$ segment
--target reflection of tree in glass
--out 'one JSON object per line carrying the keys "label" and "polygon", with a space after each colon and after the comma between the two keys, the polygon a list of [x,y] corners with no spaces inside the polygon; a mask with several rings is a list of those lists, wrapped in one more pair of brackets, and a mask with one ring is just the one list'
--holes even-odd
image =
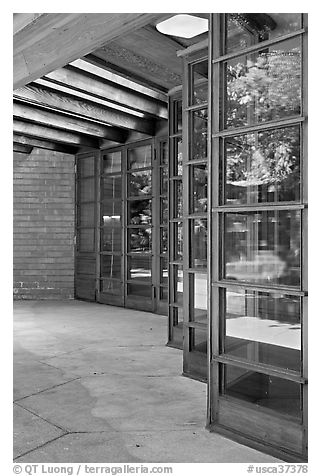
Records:
{"label": "reflection of tree in glass", "polygon": [[151,223],[151,200],[135,200],[130,202],[130,223],[133,224],[147,224]]}
{"label": "reflection of tree in glass", "polygon": [[130,174],[129,176],[130,194],[133,195],[150,195],[152,191],[151,178],[151,171],[149,170],[144,170],[146,171],[135,172],[135,174]]}
{"label": "reflection of tree in glass", "polygon": [[244,61],[233,64],[227,64],[227,80],[226,90],[227,98],[226,123],[227,127],[236,127],[252,123],[278,119],[300,113],[301,91],[301,56],[298,48],[294,48],[290,51],[273,51],[259,53],[255,61],[247,58],[246,65]]}
{"label": "reflection of tree in glass", "polygon": [[138,229],[131,230],[130,239],[130,249],[134,251],[144,252],[149,251],[150,251],[151,247],[151,230],[150,228],[146,229],[140,229],[142,228]]}
{"label": "reflection of tree in glass", "polygon": [[192,151],[192,155],[191,159],[198,159],[207,157],[207,110],[203,109],[193,113],[193,128]]}
{"label": "reflection of tree in glass", "polygon": [[256,187],[256,192],[260,192],[259,201],[280,201],[285,200],[290,201],[299,199],[300,170],[300,128],[296,126],[262,132],[236,136],[226,141],[226,182],[238,188],[239,200],[244,201],[247,191],[245,187]]}
{"label": "reflection of tree in glass", "polygon": [[199,165],[194,167],[193,174],[193,185],[194,191],[193,189],[194,203],[194,212],[207,212],[207,170],[206,165]]}

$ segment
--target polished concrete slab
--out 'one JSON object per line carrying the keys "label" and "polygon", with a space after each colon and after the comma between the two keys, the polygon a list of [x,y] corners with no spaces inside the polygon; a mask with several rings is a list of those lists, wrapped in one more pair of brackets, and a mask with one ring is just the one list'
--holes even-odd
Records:
{"label": "polished concrete slab", "polygon": [[132,462],[194,462],[217,463],[278,462],[274,458],[234,442],[217,434],[210,433],[205,429],[206,409],[206,385],[182,376],[182,352],[165,346],[167,335],[167,317],[142,312],[78,301],[53,302],[41,301],[15,302],[14,309],[14,409],[14,459],[18,462],[95,462],[99,463]]}

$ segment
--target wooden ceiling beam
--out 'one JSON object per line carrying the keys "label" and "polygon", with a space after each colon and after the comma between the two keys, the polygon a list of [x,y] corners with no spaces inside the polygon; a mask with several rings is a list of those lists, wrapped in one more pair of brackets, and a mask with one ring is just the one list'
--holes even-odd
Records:
{"label": "wooden ceiling beam", "polygon": [[45,126],[24,121],[20,120],[14,119],[13,124],[13,130],[14,134],[22,135],[36,139],[45,140],[77,147],[87,147],[91,148],[98,149],[100,145],[100,141],[99,139],[86,136],[72,132]]}
{"label": "wooden ceiling beam", "polygon": [[120,128],[119,133],[125,134],[121,129],[134,130],[148,134],[153,135],[155,127],[154,122],[152,118],[148,119],[129,114],[116,107],[109,107],[90,101],[83,94],[81,98],[70,94],[68,88],[58,85],[56,89],[49,87],[38,86],[38,84],[32,84],[19,89],[14,92],[14,98],[26,102],[30,102],[40,107],[47,106],[54,109],[58,112],[67,113],[72,113],[78,115],[79,117],[95,121],[107,126],[112,126],[116,128]]}
{"label": "wooden ceiling beam", "polygon": [[35,81],[42,84],[46,81],[49,87],[55,88],[56,83],[71,89],[71,94],[77,94],[77,91],[85,94],[90,101],[89,95],[99,99],[104,102],[109,101],[115,104],[124,106],[135,111],[161,118],[167,119],[167,103],[161,102],[153,99],[149,96],[134,91],[109,80],[104,79],[103,76],[98,76],[99,72],[104,72],[103,68],[98,68],[88,63],[84,70],[73,66],[67,66],[50,73],[40,80]]}
{"label": "wooden ceiling beam", "polygon": [[30,146],[14,142],[13,143],[13,152],[16,152],[26,154],[30,154],[33,148],[34,147]]}
{"label": "wooden ceiling beam", "polygon": [[157,88],[156,89],[146,86],[139,82],[134,81],[129,75],[121,75],[113,71],[108,68],[105,61],[97,57],[93,54],[89,54],[82,58],[76,60],[69,64],[70,66],[74,66],[80,69],[103,78],[108,81],[115,83],[119,86],[126,88],[142,94],[156,100],[167,104],[167,94]]}
{"label": "wooden ceiling beam", "polygon": [[86,120],[75,115],[62,113],[52,109],[43,107],[34,107],[33,105],[19,102],[15,99],[13,106],[13,112],[14,118],[46,126],[82,134],[102,139],[108,139],[120,143],[125,143],[127,136],[127,132],[123,130],[105,125],[88,119]]}
{"label": "wooden ceiling beam", "polygon": [[24,27],[14,27],[15,32],[13,40],[13,65],[14,89],[21,87],[40,77],[77,59],[99,48],[107,42],[126,34],[158,19],[161,19],[167,15],[158,13],[76,13],[72,14],[62,13],[49,13],[41,14],[24,22],[24,15],[31,15],[22,13],[14,18],[14,24],[19,21]]}
{"label": "wooden ceiling beam", "polygon": [[33,147],[49,150],[57,152],[68,153],[73,155],[77,153],[79,147],[69,145],[51,141],[42,139],[43,140],[24,135],[20,135],[15,133],[13,135],[13,143]]}

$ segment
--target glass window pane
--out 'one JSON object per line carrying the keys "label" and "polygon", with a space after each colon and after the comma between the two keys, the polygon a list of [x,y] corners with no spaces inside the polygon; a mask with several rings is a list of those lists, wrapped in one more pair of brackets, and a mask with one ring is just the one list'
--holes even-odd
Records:
{"label": "glass window pane", "polygon": [[128,196],[137,196],[152,195],[152,181],[151,170],[144,170],[142,171],[133,173],[128,175]]}
{"label": "glass window pane", "polygon": [[136,225],[142,225],[151,224],[151,204],[152,204],[151,200],[134,200],[128,202],[129,210],[129,223]]}
{"label": "glass window pane", "polygon": [[159,297],[160,301],[166,301],[167,303],[168,299],[168,291],[167,287],[160,287]]}
{"label": "glass window pane", "polygon": [[281,119],[301,113],[301,46],[299,38],[295,38],[264,49],[257,53],[232,59],[226,62],[226,95],[225,124],[227,128],[244,126],[267,121]]}
{"label": "glass window pane", "polygon": [[79,174],[81,177],[94,176],[95,172],[95,158],[96,157],[93,156],[89,157],[78,157],[78,170]]}
{"label": "glass window pane", "polygon": [[120,256],[110,255],[101,255],[101,277],[112,278],[116,278],[120,279],[121,277],[121,258]]}
{"label": "glass window pane", "polygon": [[182,223],[174,223],[172,224],[173,228],[173,239],[174,243],[173,254],[173,259],[176,260],[182,260],[183,258],[183,227]]}
{"label": "glass window pane", "polygon": [[174,149],[173,154],[174,161],[173,166],[173,176],[181,176],[182,174],[183,169],[182,165],[183,161],[183,147],[182,138],[176,138],[174,139],[173,140],[173,145]]}
{"label": "glass window pane", "polygon": [[118,222],[121,218],[122,210],[122,204],[121,200],[104,200],[102,204],[103,219],[104,223],[108,222],[111,220],[118,220]]}
{"label": "glass window pane", "polygon": [[190,265],[193,268],[198,268],[207,269],[207,219],[197,219],[193,220],[190,220],[190,234],[191,232],[190,240],[190,244],[191,248],[190,257],[191,260]]}
{"label": "glass window pane", "polygon": [[168,249],[168,235],[167,228],[160,228],[160,253],[166,253]]}
{"label": "glass window pane", "polygon": [[146,228],[140,227],[142,228],[132,228],[128,230],[128,252],[151,252],[152,246],[152,232],[151,228]]}
{"label": "glass window pane", "polygon": [[95,257],[93,258],[87,258],[89,257],[81,258],[77,257],[75,264],[76,266],[76,274],[95,275],[96,273],[96,264]]}
{"label": "glass window pane", "polygon": [[83,179],[78,182],[78,200],[81,202],[87,202],[94,201],[95,199],[95,182],[94,178],[91,178],[87,179]]}
{"label": "glass window pane", "polygon": [[299,287],[300,283],[301,225],[301,211],[262,211],[260,212],[236,213],[227,213],[225,217],[224,238],[225,256],[224,278],[267,285],[286,285]]}
{"label": "glass window pane", "polygon": [[191,206],[191,213],[207,213],[207,164],[198,164],[190,166],[190,177],[192,194],[191,195],[192,198],[190,206]]}
{"label": "glass window pane", "polygon": [[161,197],[160,202],[160,224],[165,224],[165,226],[168,222],[168,199],[162,199]]}
{"label": "glass window pane", "polygon": [[207,159],[207,109],[203,109],[196,111],[190,113],[191,123],[191,130],[192,134],[191,141],[191,149],[190,160],[201,159]]}
{"label": "glass window pane", "polygon": [[253,362],[266,364],[300,372],[301,366],[301,325],[300,310],[301,302],[299,297],[281,294],[269,293],[246,290],[222,290],[225,312],[225,336],[224,345],[225,353]]}
{"label": "glass window pane", "polygon": [[190,292],[191,301],[190,320],[191,321],[207,324],[207,274],[196,273],[194,274],[190,274],[189,278]]}
{"label": "glass window pane", "polygon": [[182,217],[183,213],[183,188],[182,181],[178,179],[177,179],[173,181],[174,195],[173,199],[174,204],[173,209],[173,214],[174,212],[173,218],[175,218]]}
{"label": "glass window pane", "polygon": [[113,280],[104,279],[100,281],[100,292],[120,296],[123,294],[123,283],[119,281]]}
{"label": "glass window pane", "polygon": [[122,252],[122,230],[120,224],[120,220],[115,219],[111,219],[104,222],[107,224],[103,227],[102,234],[102,250],[112,252]]}
{"label": "glass window pane", "polygon": [[160,170],[160,194],[163,195],[168,193],[168,167],[161,167]]}
{"label": "glass window pane", "polygon": [[128,257],[128,279],[133,280],[146,281],[147,283],[151,283],[151,257],[147,255],[143,256],[132,256]]}
{"label": "glass window pane", "polygon": [[284,415],[288,415],[297,418],[301,418],[301,385],[295,382],[274,377],[249,370],[227,365],[221,365],[221,369],[223,374],[223,379],[221,393],[230,397],[253,404],[257,408],[266,408],[277,412]]}
{"label": "glass window pane", "polygon": [[119,175],[115,176],[110,176],[104,177],[103,182],[103,198],[106,199],[121,199],[122,195],[122,177]]}
{"label": "glass window pane", "polygon": [[151,145],[144,145],[146,146],[141,146],[131,149],[128,150],[128,168],[131,169],[135,169],[139,168],[150,167],[151,165],[152,149]]}
{"label": "glass window pane", "polygon": [[266,40],[278,37],[288,33],[293,32],[301,28],[301,14],[297,13],[231,13],[227,15],[227,25],[226,30],[227,34],[226,43],[226,53],[238,50],[260,42]]}
{"label": "glass window pane", "polygon": [[81,204],[81,205],[78,209],[78,226],[94,226],[95,210],[95,204],[93,203],[91,204]]}
{"label": "glass window pane", "polygon": [[172,290],[173,294],[173,302],[178,305],[183,306],[183,266],[173,265],[172,271],[173,275],[173,286]]}
{"label": "glass window pane", "polygon": [[162,258],[161,256],[160,261],[160,283],[163,284],[167,284],[168,278],[168,262],[167,258]]}
{"label": "glass window pane", "polygon": [[103,174],[119,172],[121,171],[121,151],[114,151],[116,152],[104,153],[103,158]]}
{"label": "glass window pane", "polygon": [[269,202],[300,201],[300,126],[291,127],[250,134],[234,136],[225,140],[225,203],[239,204]]}
{"label": "glass window pane", "polygon": [[172,134],[176,134],[182,131],[182,100],[177,100],[173,101],[173,119],[172,117],[173,123],[172,130]]}
{"label": "glass window pane", "polygon": [[208,99],[208,62],[209,61],[205,60],[192,65],[191,66],[192,90],[191,105],[198,104],[206,103]]}
{"label": "glass window pane", "polygon": [[127,285],[127,294],[128,296],[132,296],[143,297],[151,299],[152,297],[152,287],[149,285],[147,286],[143,284],[131,284],[131,283]]}
{"label": "glass window pane", "polygon": [[206,354],[207,352],[207,334],[206,330],[190,328],[189,330],[190,338],[189,342],[190,346],[190,352],[200,352]]}
{"label": "glass window pane", "polygon": [[160,147],[160,164],[163,165],[168,165],[168,143],[166,140],[165,142],[161,142]]}
{"label": "glass window pane", "polygon": [[182,328],[183,326],[183,308],[181,307],[171,307],[170,311],[172,315],[172,318],[173,326],[176,327]]}
{"label": "glass window pane", "polygon": [[79,229],[78,232],[78,239],[79,237],[78,246],[78,251],[83,252],[93,252],[95,249],[95,230],[93,229]]}

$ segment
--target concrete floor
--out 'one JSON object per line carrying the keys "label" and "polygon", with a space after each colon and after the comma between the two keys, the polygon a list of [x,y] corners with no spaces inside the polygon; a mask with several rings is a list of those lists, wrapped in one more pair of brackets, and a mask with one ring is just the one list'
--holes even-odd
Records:
{"label": "concrete floor", "polygon": [[209,433],[204,427],[206,419],[206,385],[182,376],[182,351],[165,347],[167,332],[167,320],[164,316],[78,301],[54,302],[37,302],[23,301],[14,304],[14,460],[18,462],[84,463],[153,462],[257,463],[274,462],[278,460],[213,433]]}

